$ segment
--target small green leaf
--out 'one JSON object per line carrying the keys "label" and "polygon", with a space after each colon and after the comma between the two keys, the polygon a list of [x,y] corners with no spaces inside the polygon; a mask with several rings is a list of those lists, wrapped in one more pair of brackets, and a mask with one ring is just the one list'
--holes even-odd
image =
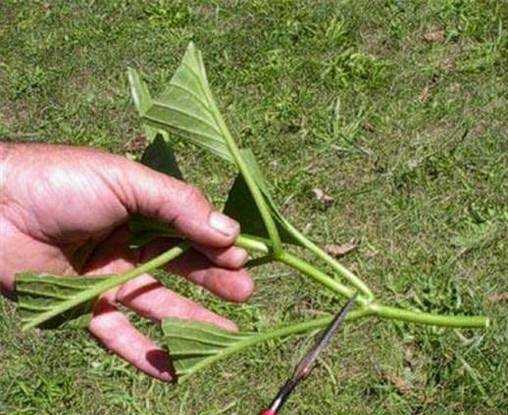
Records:
{"label": "small green leaf", "polygon": [[[200,52],[194,46],[191,41],[181,63],[165,91],[159,96],[151,101],[151,105],[147,107],[140,105],[143,110],[140,114],[145,122],[150,126],[173,133],[197,145],[206,149],[228,161],[233,160],[224,137],[219,121],[222,117],[215,104],[209,87],[206,73]],[[137,97],[145,96],[143,88],[131,88]],[[134,85],[137,85],[135,76],[133,75]],[[143,102],[147,102],[146,98]]]}
{"label": "small green leaf", "polygon": [[131,222],[129,220],[129,227],[131,230],[131,235],[129,241],[129,247],[132,249],[139,249],[160,237],[164,236],[159,232],[145,231],[147,232],[141,231],[136,233],[132,232]]}
{"label": "small green leaf", "polygon": [[238,345],[242,346],[242,341],[252,338],[256,333],[231,333],[220,329],[212,325],[193,321],[174,318],[163,319],[162,328],[164,335],[164,340],[171,356],[174,368],[178,376],[190,375],[198,370],[207,366],[213,362],[221,359],[238,350]]}
{"label": "small green leaf", "polygon": [[237,220],[240,224],[242,233],[269,239],[265,225],[249,189],[242,175],[238,174],[230,190],[224,209],[225,214]]}
{"label": "small green leaf", "polygon": [[[175,318],[167,318],[162,321],[163,340],[171,357],[175,371],[182,381],[194,373],[211,365],[216,362],[245,349],[262,343],[272,339],[278,339],[288,336],[307,332],[325,327],[333,320],[333,315],[303,322],[277,327],[264,332],[243,332],[231,333],[210,324]],[[367,311],[352,311],[348,316],[348,321],[365,316]]]}
{"label": "small green leaf", "polygon": [[131,233],[130,243],[130,247],[134,249],[139,248],[147,244],[157,238],[163,237],[168,238],[179,238],[178,234],[166,224],[151,218],[148,218],[138,214],[134,214],[129,220],[129,229]]}
{"label": "small green leaf", "polygon": [[[242,233],[267,239],[269,238],[265,225],[254,199],[243,177],[240,173],[236,178],[230,191],[224,209],[224,213],[238,221],[241,225]],[[254,155],[250,149],[241,149],[242,156],[248,166],[253,177],[274,217],[281,240],[286,243],[300,244],[285,228],[285,220],[279,211],[270,193],[269,188],[265,180],[257,163]]]}
{"label": "small green leaf", "polygon": [[[17,308],[21,313],[22,321],[25,326],[35,322],[43,314],[58,309],[67,301],[71,300],[85,291],[95,286],[99,283],[109,278],[109,276],[104,276],[91,278],[79,277],[66,277],[28,272],[24,272],[16,275],[16,286]],[[79,304],[54,317],[46,319],[37,324],[44,328],[71,327],[75,328],[86,327],[91,316],[90,311],[94,301],[90,300]]]}
{"label": "small green leaf", "polygon": [[[145,150],[141,159],[141,163],[155,170],[181,180],[183,180],[183,175],[176,160],[174,153],[170,144],[164,139],[163,134],[154,130],[150,132],[154,134],[153,140]],[[150,218],[144,217],[142,215],[136,214],[131,216],[129,223],[129,228],[131,232],[130,245],[131,248],[139,248],[159,237],[175,237],[179,236],[165,224]],[[148,130],[153,128],[147,126]]]}
{"label": "small green leaf", "polygon": [[135,69],[131,68],[128,68],[128,77],[131,90],[131,94],[136,108],[140,116],[143,116],[146,112],[152,105],[152,101],[148,90],[146,86]]}
{"label": "small green leaf", "polygon": [[152,141],[145,150],[141,159],[141,163],[155,170],[183,181],[183,176],[181,170],[180,170],[170,144],[164,140],[161,134],[157,133]]}

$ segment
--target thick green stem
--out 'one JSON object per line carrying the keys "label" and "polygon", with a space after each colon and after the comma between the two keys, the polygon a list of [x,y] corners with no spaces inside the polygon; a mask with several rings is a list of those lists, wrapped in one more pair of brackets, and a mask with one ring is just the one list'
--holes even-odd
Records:
{"label": "thick green stem", "polygon": [[337,272],[345,278],[355,287],[366,296],[367,301],[371,301],[374,299],[374,295],[364,282],[358,277],[345,267],[325,252],[318,246],[307,238],[291,224],[288,221],[284,220],[286,228],[301,244],[327,263]]}
{"label": "thick green stem", "polygon": [[484,316],[467,316],[439,315],[416,311],[412,311],[384,305],[372,303],[368,307],[374,314],[380,317],[414,323],[438,326],[446,327],[467,328],[489,328],[490,322],[488,318]]}
{"label": "thick green stem", "polygon": [[[239,341],[232,346],[218,354],[213,355],[207,358],[202,360],[183,376],[179,378],[179,382],[185,381],[191,374],[211,364],[228,356],[239,352],[244,349],[269,340],[281,338],[291,335],[308,332],[317,329],[324,328],[333,320],[334,315],[316,319],[274,329],[264,333],[254,333],[256,334]],[[346,317],[346,321],[352,321],[370,315],[373,311],[366,309],[351,311]]]}
{"label": "thick green stem", "polygon": [[[340,294],[349,298],[353,296],[355,292],[354,290],[340,283],[326,274],[305,261],[287,252],[283,252],[278,258],[278,260],[310,277],[324,286],[330,289],[335,293]],[[364,297],[359,296],[356,301],[360,304],[365,305],[369,302]]]}
{"label": "thick green stem", "polygon": [[127,282],[143,274],[151,271],[164,265],[177,257],[187,250],[190,245],[188,242],[183,242],[149,261],[135,268],[117,276],[109,278],[98,283],[91,288],[81,292],[68,300],[62,302],[52,309],[46,312],[40,314],[22,327],[23,331],[30,329],[64,312],[69,310],[78,305],[93,299],[109,290]]}
{"label": "thick green stem", "polygon": [[[228,130],[224,128],[223,130],[229,146],[229,148],[233,155],[240,171],[243,176],[248,187],[254,199],[264,223],[269,236],[273,244],[274,251],[278,252],[282,250],[282,243],[275,223],[265,200],[265,199],[250,172],[239,150],[231,136]],[[220,124],[222,129],[223,120],[221,120]]]}
{"label": "thick green stem", "polygon": [[282,251],[282,243],[275,223],[264,197],[261,192],[246,163],[241,154],[240,150],[230,133],[218,109],[212,96],[207,93],[207,97],[210,104],[214,110],[211,112],[219,126],[229,149],[254,199],[264,223],[269,236],[273,244],[274,251],[277,253]]}
{"label": "thick green stem", "polygon": [[[356,301],[367,309],[369,313],[380,317],[415,323],[447,327],[469,328],[489,327],[489,319],[483,316],[466,316],[438,315],[424,312],[412,311],[370,302],[366,299],[362,297],[358,297]],[[354,293],[352,289],[341,284],[307,262],[286,252],[279,257],[280,261],[293,268],[312,278],[316,281],[330,289],[336,293],[350,298]]]}

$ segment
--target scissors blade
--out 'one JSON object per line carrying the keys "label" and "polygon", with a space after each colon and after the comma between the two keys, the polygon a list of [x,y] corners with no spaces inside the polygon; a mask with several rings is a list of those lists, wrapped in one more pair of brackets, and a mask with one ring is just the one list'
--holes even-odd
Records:
{"label": "scissors blade", "polygon": [[351,297],[344,307],[342,308],[310,350],[300,362],[295,369],[293,379],[303,380],[309,375],[313,367],[313,365],[322,351],[328,346],[334,336],[341,326],[351,308],[356,300],[357,294]]}
{"label": "scissors blade", "polygon": [[300,362],[295,369],[293,375],[284,385],[279,391],[276,397],[272,402],[269,409],[261,413],[264,415],[275,415],[283,405],[299,382],[307,377],[310,373],[317,358],[322,351],[330,342],[336,332],[338,331],[357,298],[357,293],[349,299],[346,305],[342,308],[315,343],[311,349]]}

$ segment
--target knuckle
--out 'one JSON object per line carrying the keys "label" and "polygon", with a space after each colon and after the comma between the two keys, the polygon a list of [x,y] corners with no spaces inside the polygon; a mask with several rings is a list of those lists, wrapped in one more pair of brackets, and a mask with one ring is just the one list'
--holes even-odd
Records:
{"label": "knuckle", "polygon": [[185,205],[191,205],[205,202],[206,200],[199,189],[196,187],[192,185],[187,185],[182,189],[181,193],[181,197],[182,201]]}

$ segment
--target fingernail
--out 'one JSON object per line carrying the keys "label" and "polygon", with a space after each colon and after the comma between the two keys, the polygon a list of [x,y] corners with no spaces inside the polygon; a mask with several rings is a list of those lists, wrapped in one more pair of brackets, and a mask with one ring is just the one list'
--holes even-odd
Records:
{"label": "fingernail", "polygon": [[243,266],[246,262],[248,258],[248,255],[247,251],[241,248],[235,247],[233,255],[233,261],[236,266],[239,267]]}
{"label": "fingernail", "polygon": [[216,211],[215,211],[210,214],[209,219],[209,225],[214,229],[226,236],[233,236],[239,232],[239,225],[236,221],[221,213]]}
{"label": "fingernail", "polygon": [[229,320],[225,319],[221,319],[221,320],[218,325],[222,327],[224,329],[233,333],[238,332],[239,330],[238,326],[233,322]]}

